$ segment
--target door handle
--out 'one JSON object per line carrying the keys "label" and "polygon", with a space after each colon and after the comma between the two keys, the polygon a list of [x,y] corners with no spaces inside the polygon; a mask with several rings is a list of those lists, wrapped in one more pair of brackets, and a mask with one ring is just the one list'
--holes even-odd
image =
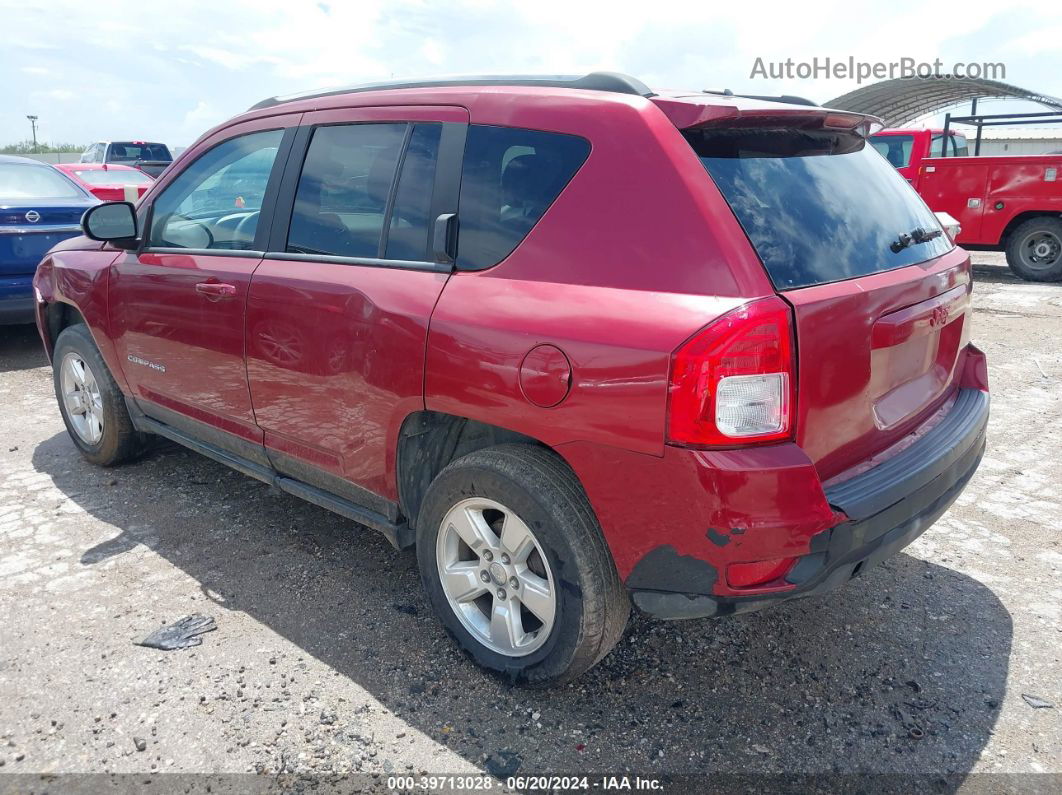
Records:
{"label": "door handle", "polygon": [[227,300],[235,297],[236,293],[236,287],[230,284],[215,282],[205,282],[194,285],[196,292],[206,297],[208,300],[215,301]]}
{"label": "door handle", "polygon": [[457,228],[457,215],[453,213],[445,213],[438,216],[434,222],[432,238],[432,254],[434,262],[441,265],[453,265],[455,260]]}

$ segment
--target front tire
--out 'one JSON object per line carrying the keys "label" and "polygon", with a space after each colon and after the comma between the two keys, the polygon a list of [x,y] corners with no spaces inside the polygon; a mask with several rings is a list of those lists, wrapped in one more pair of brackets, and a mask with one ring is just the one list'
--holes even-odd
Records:
{"label": "front tire", "polygon": [[1020,224],[1009,236],[1006,248],[1006,257],[1009,266],[1016,275],[1025,280],[1050,282],[1062,280],[1062,219],[1049,217],[1041,217],[1028,220]]}
{"label": "front tire", "polygon": [[629,602],[589,502],[573,473],[555,453],[540,447],[513,444],[476,451],[451,463],[432,482],[420,511],[417,532],[417,553],[421,576],[431,604],[446,628],[479,665],[532,685],[554,685],[569,682],[601,660],[621,638],[629,613]]}
{"label": "front tire", "polygon": [[53,354],[53,382],[62,417],[72,441],[85,458],[95,464],[107,467],[123,463],[137,457],[145,448],[145,436],[135,430],[127,410],[123,395],[111,375],[86,326],[79,324],[65,328],[57,338]]}

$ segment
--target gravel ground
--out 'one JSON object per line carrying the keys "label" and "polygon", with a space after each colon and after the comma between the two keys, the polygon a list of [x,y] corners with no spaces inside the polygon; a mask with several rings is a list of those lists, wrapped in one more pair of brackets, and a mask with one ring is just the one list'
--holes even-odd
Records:
{"label": "gravel ground", "polygon": [[[376,773],[471,773],[624,772],[658,776],[679,773],[954,773],[942,789],[1003,780],[969,773],[1056,774],[1010,776],[1008,786],[1043,788],[1062,784],[1062,540],[1060,429],[1062,422],[1062,286],[1016,281],[995,254],[977,254],[974,339],[989,355],[994,404],[988,452],[974,481],[950,512],[914,545],[830,598],[789,603],[755,615],[674,624],[634,617],[623,642],[602,664],[571,686],[549,692],[516,689],[476,668],[445,635],[422,596],[413,553],[396,554],[380,536],[173,445],[161,444],[138,464],[111,470],[93,468],[76,455],[55,407],[49,371],[33,329],[0,330],[0,396],[4,404],[0,460],[0,789],[12,787],[11,773]],[[132,645],[163,624],[197,611],[215,617],[218,625],[197,648],[166,653]]]}

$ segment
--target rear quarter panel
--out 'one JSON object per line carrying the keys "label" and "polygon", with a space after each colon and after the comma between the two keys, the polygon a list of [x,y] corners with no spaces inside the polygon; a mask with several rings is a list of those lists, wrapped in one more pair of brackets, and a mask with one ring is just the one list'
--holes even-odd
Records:
{"label": "rear quarter panel", "polygon": [[[582,439],[659,456],[663,454],[670,354],[693,333],[733,307],[773,291],[743,232],[689,145],[660,110],[642,98],[550,101],[550,97],[522,96],[520,103],[501,104],[488,94],[469,103],[472,123],[516,126],[579,135],[590,141],[591,151],[585,163],[525,239],[507,259],[485,272],[458,272],[447,282],[430,322],[426,371],[426,407],[506,427],[554,445]],[[547,343],[561,349],[572,366],[571,389],[566,399],[550,409],[534,405],[523,395],[519,375],[521,362],[533,347]]]}
{"label": "rear quarter panel", "polygon": [[[670,353],[692,333],[715,317],[742,303],[743,299],[703,297],[499,278],[487,273],[457,273],[449,281],[432,318],[428,340],[426,408],[504,427],[530,436],[552,446],[574,441],[590,441],[655,455],[663,454]],[[520,384],[520,367],[526,355],[539,344],[550,344],[562,350],[572,367],[569,395],[557,405],[546,409],[527,401]]]}

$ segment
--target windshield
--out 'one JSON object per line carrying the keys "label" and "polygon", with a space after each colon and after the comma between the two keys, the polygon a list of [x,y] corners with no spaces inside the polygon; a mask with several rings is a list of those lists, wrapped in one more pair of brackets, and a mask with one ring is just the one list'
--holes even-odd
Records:
{"label": "windshield", "polygon": [[903,168],[909,165],[914,138],[913,135],[881,135],[870,138],[871,146],[889,162],[895,168]]}
{"label": "windshield", "polygon": [[893,167],[858,136],[830,131],[721,129],[687,131],[685,135],[730,206],[766,268],[776,288],[782,290],[843,280],[914,264],[945,253],[953,247],[931,211]]}
{"label": "windshield", "polygon": [[169,150],[164,144],[140,142],[112,142],[108,148],[106,162],[162,161],[167,162],[172,160]]}
{"label": "windshield", "polygon": [[49,166],[26,165],[7,163],[0,165],[0,199],[83,198],[84,194],[71,182]]}
{"label": "windshield", "polygon": [[91,185],[143,185],[153,183],[153,178],[136,169],[123,170],[83,169],[74,171],[77,177],[84,182]]}

